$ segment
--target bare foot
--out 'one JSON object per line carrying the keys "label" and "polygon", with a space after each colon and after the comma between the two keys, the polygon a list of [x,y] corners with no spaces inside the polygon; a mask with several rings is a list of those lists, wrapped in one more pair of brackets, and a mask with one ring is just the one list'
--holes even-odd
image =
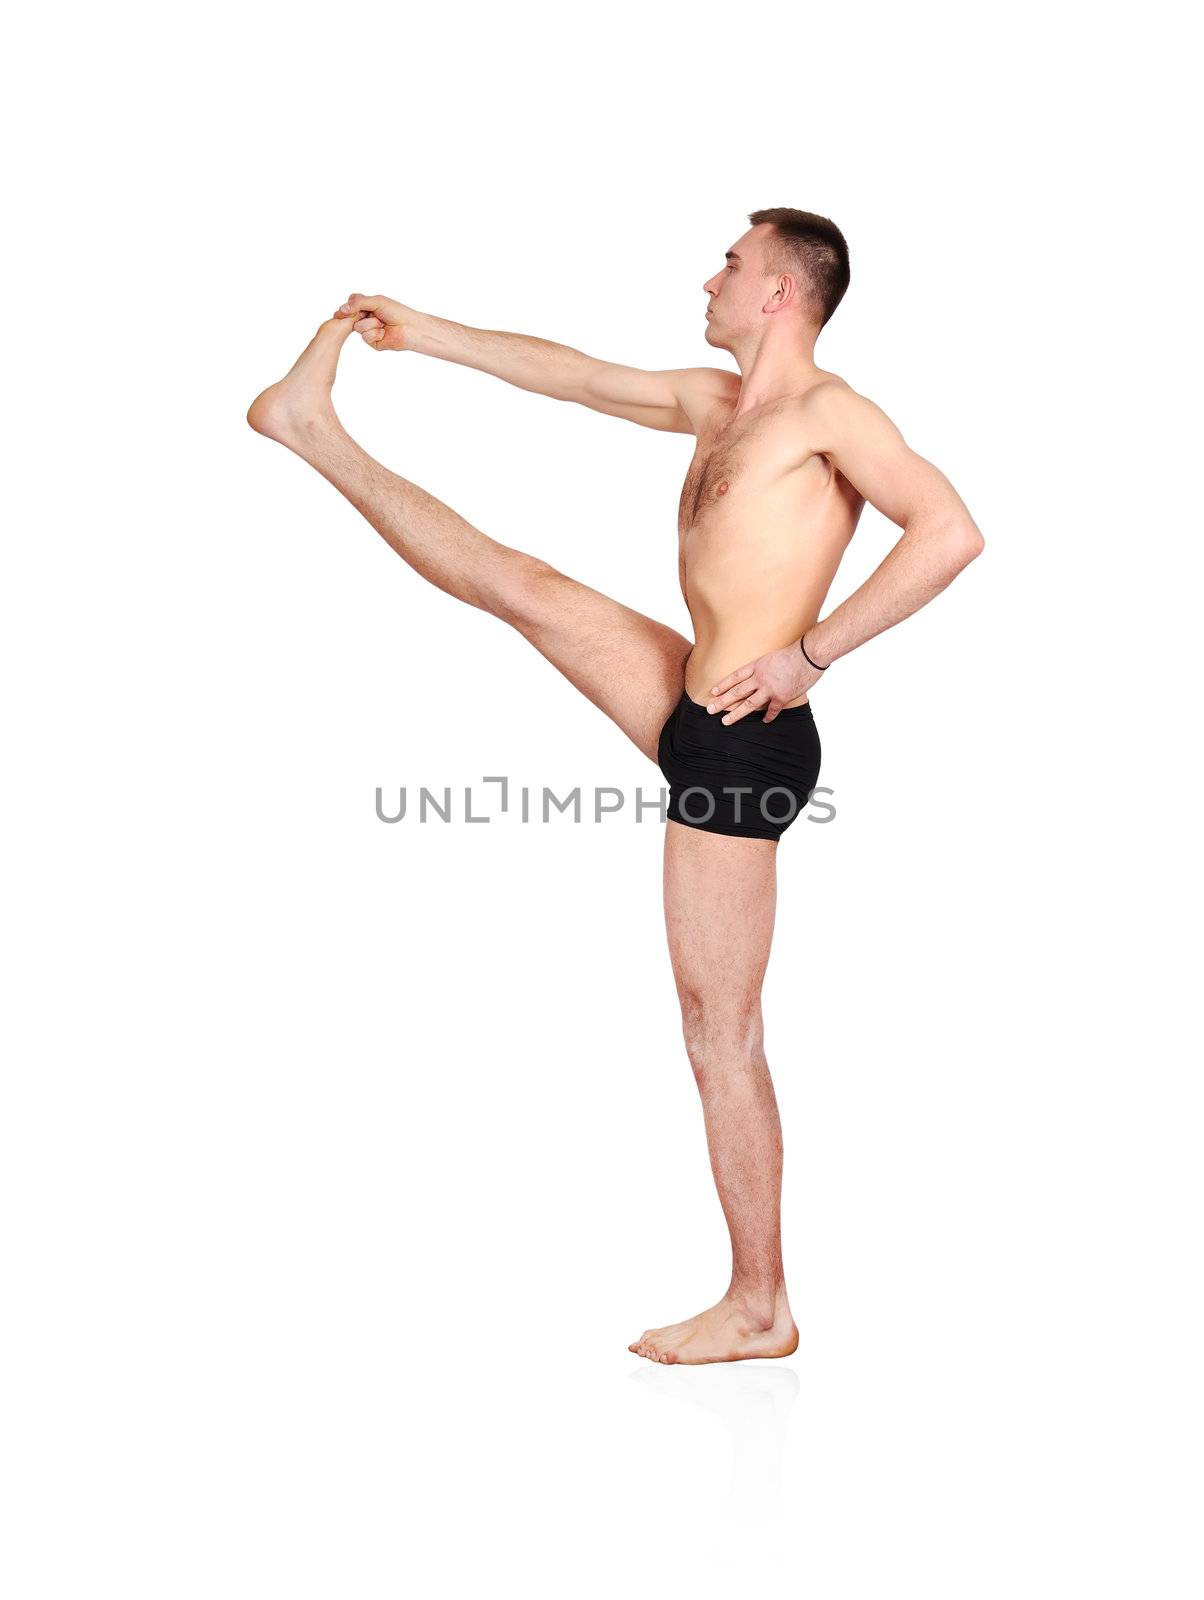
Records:
{"label": "bare foot", "polygon": [[314,337],[285,377],[262,392],[253,402],[246,418],[254,430],[294,449],[306,434],[332,423],[337,425],[331,395],[341,348],[355,327],[352,318],[342,318],[323,322]]}
{"label": "bare foot", "polygon": [[698,1364],[755,1358],[764,1359],[788,1356],[798,1348],[798,1333],[783,1293],[772,1308],[756,1308],[729,1293],[715,1306],[684,1323],[647,1331],[628,1349],[649,1359],[667,1364]]}

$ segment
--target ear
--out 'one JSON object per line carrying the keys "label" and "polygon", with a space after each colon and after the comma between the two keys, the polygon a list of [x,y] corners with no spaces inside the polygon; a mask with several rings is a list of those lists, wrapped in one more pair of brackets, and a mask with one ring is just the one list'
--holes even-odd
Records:
{"label": "ear", "polygon": [[775,288],[764,307],[764,311],[771,314],[782,311],[795,302],[798,296],[797,282],[791,274],[783,273],[778,275]]}

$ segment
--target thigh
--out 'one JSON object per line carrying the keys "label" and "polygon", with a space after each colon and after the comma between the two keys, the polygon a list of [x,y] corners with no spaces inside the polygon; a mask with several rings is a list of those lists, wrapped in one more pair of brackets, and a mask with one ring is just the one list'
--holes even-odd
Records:
{"label": "thigh", "polygon": [[684,690],[684,663],[693,646],[682,634],[571,578],[541,561],[527,568],[509,606],[507,618],[569,681],[618,725],[647,757],[656,762],[660,731]]}
{"label": "thigh", "polygon": [[769,956],[776,910],[776,842],[711,833],[669,820],[665,826],[664,861],[664,907],[671,962],[686,1022],[727,1009],[733,1017],[758,1012],[761,987]]}

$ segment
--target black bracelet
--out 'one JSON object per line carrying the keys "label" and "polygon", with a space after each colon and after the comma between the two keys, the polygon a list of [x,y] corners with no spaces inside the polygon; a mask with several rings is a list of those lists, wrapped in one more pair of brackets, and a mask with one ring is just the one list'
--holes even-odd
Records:
{"label": "black bracelet", "polygon": [[800,639],[800,648],[805,658],[810,665],[821,672],[828,669],[821,666],[813,661],[806,651],[803,639]]}

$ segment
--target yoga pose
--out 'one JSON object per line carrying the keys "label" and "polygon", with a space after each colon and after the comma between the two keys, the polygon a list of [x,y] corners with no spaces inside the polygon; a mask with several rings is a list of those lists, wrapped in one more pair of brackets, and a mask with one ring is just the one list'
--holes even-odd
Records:
{"label": "yoga pose", "polygon": [[[379,296],[352,295],[320,329],[286,377],[255,399],[247,417],[255,430],[285,445],[333,483],[413,570],[446,592],[509,623],[614,722],[670,781],[664,848],[664,910],[686,1048],[701,1094],[711,1165],[732,1242],[731,1283],[718,1303],[684,1322],[647,1331],[628,1348],[657,1362],[698,1363],[789,1355],[799,1344],[784,1281],[780,1231],[782,1144],[778,1109],[762,1043],[761,990],[774,927],[777,842],[805,804],[818,778],[820,749],[808,693],[835,661],[922,607],[983,549],[982,536],[947,477],[911,449],[881,409],[814,361],[814,344],[850,282],[846,240],[830,220],[786,207],[758,211],[707,284],[706,339],[733,357],[739,372],[707,367],[650,372],[605,362],[540,338],[463,326]],[[353,331],[376,351],[416,351],[482,370],[521,387],[665,431],[693,434],[697,441],[680,500],[677,564],[694,641],[574,580],[543,560],[490,539],[439,500],[369,457],[342,428],[331,401],[340,349]],[[866,499],[903,531],[870,578],[820,621],[819,613]]]}

